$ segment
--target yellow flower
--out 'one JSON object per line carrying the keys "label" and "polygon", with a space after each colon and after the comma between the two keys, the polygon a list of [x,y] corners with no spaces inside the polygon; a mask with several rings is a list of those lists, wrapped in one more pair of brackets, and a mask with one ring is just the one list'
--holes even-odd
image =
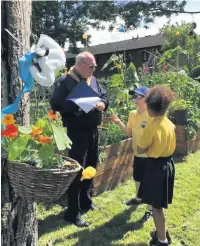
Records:
{"label": "yellow flower", "polygon": [[32,129],[32,131],[30,135],[33,137],[40,135],[43,131],[43,129],[38,127],[33,126]]}
{"label": "yellow flower", "polygon": [[87,39],[87,34],[83,34],[82,38],[85,39]]}
{"label": "yellow flower", "polygon": [[176,33],[176,36],[179,36],[180,34],[180,32],[178,30]]}
{"label": "yellow flower", "polygon": [[96,174],[96,169],[90,166],[88,167],[84,170],[83,169],[81,180],[82,181],[85,179],[89,179],[93,178]]}
{"label": "yellow flower", "polygon": [[2,122],[4,125],[11,125],[15,123],[15,120],[13,115],[11,114],[7,114],[6,116],[5,114]]}
{"label": "yellow flower", "polygon": [[121,65],[117,63],[116,65],[115,65],[117,69],[121,69]]}

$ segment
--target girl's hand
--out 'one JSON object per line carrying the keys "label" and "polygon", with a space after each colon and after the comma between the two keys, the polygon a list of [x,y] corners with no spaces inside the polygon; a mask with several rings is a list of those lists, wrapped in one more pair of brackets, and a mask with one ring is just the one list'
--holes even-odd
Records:
{"label": "girl's hand", "polygon": [[122,121],[118,118],[118,116],[114,114],[113,114],[111,114],[110,118],[113,123],[118,124]]}

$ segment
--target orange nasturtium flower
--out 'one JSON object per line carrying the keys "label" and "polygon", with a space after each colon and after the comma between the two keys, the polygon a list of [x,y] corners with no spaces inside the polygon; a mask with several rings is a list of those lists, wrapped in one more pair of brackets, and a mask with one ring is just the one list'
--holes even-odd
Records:
{"label": "orange nasturtium flower", "polygon": [[6,126],[5,130],[3,130],[1,131],[2,137],[2,138],[4,137],[13,138],[18,136],[18,128],[14,125],[6,125]]}
{"label": "orange nasturtium flower", "polygon": [[56,119],[56,115],[53,110],[50,110],[48,113],[48,117],[51,119],[55,120]]}
{"label": "orange nasturtium flower", "polygon": [[32,131],[30,135],[33,137],[34,137],[41,134],[43,131],[43,129],[38,127],[33,126],[32,129]]}
{"label": "orange nasturtium flower", "polygon": [[16,120],[15,120],[13,115],[11,114],[8,114],[4,115],[4,117],[2,123],[5,125],[10,125],[14,124]]}
{"label": "orange nasturtium flower", "polygon": [[38,138],[40,143],[44,144],[45,143],[49,144],[53,141],[52,140],[51,138],[47,136],[39,135]]}

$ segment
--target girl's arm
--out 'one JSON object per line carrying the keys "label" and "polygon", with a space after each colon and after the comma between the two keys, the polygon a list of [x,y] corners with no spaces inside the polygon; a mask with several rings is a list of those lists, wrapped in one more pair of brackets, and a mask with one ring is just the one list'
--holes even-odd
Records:
{"label": "girl's arm", "polygon": [[111,121],[120,126],[121,130],[129,137],[133,136],[132,135],[132,130],[126,126],[125,126],[123,122],[121,122],[121,121],[118,117],[117,115],[113,114],[111,116]]}
{"label": "girl's arm", "polygon": [[145,148],[140,148],[138,145],[137,147],[137,151],[140,155],[141,154],[147,153],[149,147]]}

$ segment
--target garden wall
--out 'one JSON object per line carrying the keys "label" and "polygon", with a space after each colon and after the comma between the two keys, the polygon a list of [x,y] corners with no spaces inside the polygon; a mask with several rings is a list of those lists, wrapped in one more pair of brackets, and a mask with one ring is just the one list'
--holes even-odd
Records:
{"label": "garden wall", "polygon": [[125,140],[124,140],[119,143],[107,146],[106,147],[105,149],[106,157],[105,161],[103,163],[99,163],[97,167],[97,174],[93,180],[93,187],[92,192],[94,196],[106,190],[109,190],[115,188],[117,184],[121,183],[127,179],[128,178],[132,176],[133,155],[132,146],[132,140],[133,139],[129,138]]}
{"label": "garden wall", "polygon": [[176,149],[175,154],[182,155],[186,155],[191,152],[193,152],[199,149],[200,149],[200,129],[198,132],[196,136],[192,140],[188,141],[186,139],[186,125],[176,125],[176,131],[175,129],[176,135]]}

